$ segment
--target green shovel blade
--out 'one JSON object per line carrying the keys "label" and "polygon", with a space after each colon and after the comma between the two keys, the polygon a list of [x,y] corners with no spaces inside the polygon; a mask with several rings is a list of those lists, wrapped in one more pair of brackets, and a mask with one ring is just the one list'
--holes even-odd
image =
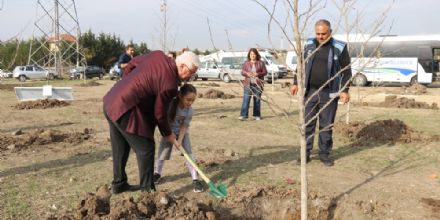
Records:
{"label": "green shovel blade", "polygon": [[208,183],[208,188],[209,186],[210,191],[209,193],[214,196],[218,198],[223,198],[227,196],[227,188],[224,184],[220,184],[217,186],[216,187],[212,181]]}

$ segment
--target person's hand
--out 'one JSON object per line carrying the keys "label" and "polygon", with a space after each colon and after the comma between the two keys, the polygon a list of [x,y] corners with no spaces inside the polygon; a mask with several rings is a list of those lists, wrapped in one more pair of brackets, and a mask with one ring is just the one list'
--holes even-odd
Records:
{"label": "person's hand", "polygon": [[177,143],[177,136],[173,133],[172,133],[169,135],[164,137],[168,142],[172,144]]}
{"label": "person's hand", "polygon": [[350,98],[349,93],[347,92],[341,92],[340,95],[340,99],[343,104],[345,104],[349,102]]}
{"label": "person's hand", "polygon": [[297,85],[293,85],[289,88],[291,95],[296,95],[298,91],[298,86]]}

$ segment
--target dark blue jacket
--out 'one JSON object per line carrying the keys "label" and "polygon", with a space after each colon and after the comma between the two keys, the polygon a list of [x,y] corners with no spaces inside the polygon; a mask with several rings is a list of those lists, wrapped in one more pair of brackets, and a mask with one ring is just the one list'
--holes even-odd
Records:
{"label": "dark blue jacket", "polygon": [[[329,52],[328,57],[327,70],[328,78],[330,79],[344,67],[350,64],[350,58],[346,47],[347,43],[331,38],[330,43],[332,46]],[[330,93],[338,92],[345,84],[347,84],[351,77],[351,68],[349,67],[343,71],[333,80],[329,83]],[[307,40],[304,51],[304,58],[306,58],[316,50],[318,44],[315,38],[311,38]],[[309,86],[307,82],[309,81],[312,67],[314,59],[314,53],[309,59],[305,67],[305,77],[306,91],[310,89],[306,86]],[[348,87],[346,87],[345,92],[348,92]],[[294,84],[296,84],[296,77],[294,80]]]}

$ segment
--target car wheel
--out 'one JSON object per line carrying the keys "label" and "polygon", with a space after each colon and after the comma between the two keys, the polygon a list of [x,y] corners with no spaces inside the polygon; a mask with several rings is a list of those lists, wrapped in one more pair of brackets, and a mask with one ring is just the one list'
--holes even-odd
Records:
{"label": "car wheel", "polygon": [[358,73],[353,77],[352,82],[352,84],[355,86],[363,87],[363,86],[367,85],[367,79],[363,74],[359,73]]}
{"label": "car wheel", "polygon": [[26,80],[26,76],[24,75],[20,75],[18,79],[20,82],[25,82]]}
{"label": "car wheel", "polygon": [[418,83],[417,79],[417,75],[416,75],[412,77],[410,81],[410,85],[413,85]]}
{"label": "car wheel", "polygon": [[207,78],[202,78],[202,81],[207,81],[209,79]]}
{"label": "car wheel", "polygon": [[227,83],[231,82],[231,78],[228,74],[224,74],[223,79],[223,81]]}
{"label": "car wheel", "polygon": [[48,80],[53,80],[54,78],[54,74],[50,73],[48,75]]}

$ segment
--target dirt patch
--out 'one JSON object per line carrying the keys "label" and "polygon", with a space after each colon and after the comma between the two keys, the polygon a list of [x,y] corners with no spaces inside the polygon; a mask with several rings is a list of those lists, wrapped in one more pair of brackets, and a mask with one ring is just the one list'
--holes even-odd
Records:
{"label": "dirt patch", "polygon": [[414,84],[409,87],[402,87],[403,89],[403,94],[419,95],[426,94],[427,92],[427,87],[423,85],[419,84]]}
{"label": "dirt patch", "polygon": [[59,218],[55,217],[51,217],[48,219],[212,219],[216,219],[220,216],[219,213],[215,212],[212,205],[187,199],[186,197],[172,197],[164,192],[142,193],[136,201],[132,197],[124,199],[117,200],[110,205],[110,200],[111,194],[107,186],[102,186],[97,189],[96,194],[91,193],[87,193],[84,199],[81,200],[74,214],[66,215]]}
{"label": "dirt patch", "polygon": [[358,105],[365,106],[381,107],[392,108],[403,108],[410,109],[408,108],[421,109],[431,109],[438,110],[439,108],[437,103],[432,103],[430,106],[428,103],[424,102],[419,102],[412,98],[401,97],[397,97],[396,95],[385,96],[385,100],[384,102],[374,103],[366,103],[368,102],[357,103]]}
{"label": "dirt patch", "polygon": [[[211,197],[200,196],[196,199],[183,196],[171,196],[164,192],[142,193],[136,201],[131,197],[117,200],[110,202],[111,194],[107,186],[100,186],[95,194],[91,193],[86,194],[72,214],[66,214],[61,217],[52,216],[47,219],[206,219],[210,220],[221,219],[300,219],[300,194],[296,189],[270,186],[250,189],[241,189],[234,187],[229,190],[229,196],[222,200]],[[326,219],[329,214],[329,209],[332,199],[319,196],[315,193],[310,193],[309,198],[308,217],[311,219]]]}
{"label": "dirt patch", "polygon": [[43,100],[29,101],[21,102],[15,105],[14,108],[19,110],[28,109],[45,109],[50,108],[61,107],[70,105],[70,103],[65,101],[62,101],[54,99],[45,99]]}
{"label": "dirt patch", "polygon": [[341,132],[344,136],[348,137],[352,142],[351,146],[366,146],[377,145],[401,143],[426,142],[439,141],[440,137],[436,136],[432,136],[424,133],[415,131],[409,128],[405,123],[400,120],[396,119],[391,119],[387,120],[380,120],[372,122],[367,124],[363,122],[353,122],[349,124],[341,123],[336,123],[335,128],[337,132]]}
{"label": "dirt patch", "polygon": [[78,85],[82,87],[87,87],[98,86],[102,85],[102,84],[95,81],[87,81],[85,84],[84,82],[80,84]]}
{"label": "dirt patch", "polygon": [[224,99],[228,99],[235,98],[235,96],[230,94],[226,94],[223,92],[218,90],[212,89],[210,89],[203,94],[199,93],[198,96],[200,98],[204,98],[215,99],[219,98]]}
{"label": "dirt patch", "polygon": [[220,85],[216,83],[210,82],[212,83],[202,83],[198,84],[201,86],[214,87],[220,87]]}
{"label": "dirt patch", "polygon": [[14,132],[13,134],[9,135],[0,134],[0,152],[6,151],[17,152],[27,149],[32,148],[43,145],[62,142],[72,144],[74,145],[79,144],[86,140],[90,139],[92,133],[91,129],[86,128],[83,132],[65,133],[57,130],[49,129],[37,129],[29,133],[25,133],[20,130]]}
{"label": "dirt patch", "polygon": [[18,84],[0,84],[0,90],[14,91],[14,87],[19,87],[23,85]]}
{"label": "dirt patch", "polygon": [[434,217],[439,218],[440,218],[440,200],[436,200],[431,198],[422,198],[420,201],[424,206],[430,209]]}

